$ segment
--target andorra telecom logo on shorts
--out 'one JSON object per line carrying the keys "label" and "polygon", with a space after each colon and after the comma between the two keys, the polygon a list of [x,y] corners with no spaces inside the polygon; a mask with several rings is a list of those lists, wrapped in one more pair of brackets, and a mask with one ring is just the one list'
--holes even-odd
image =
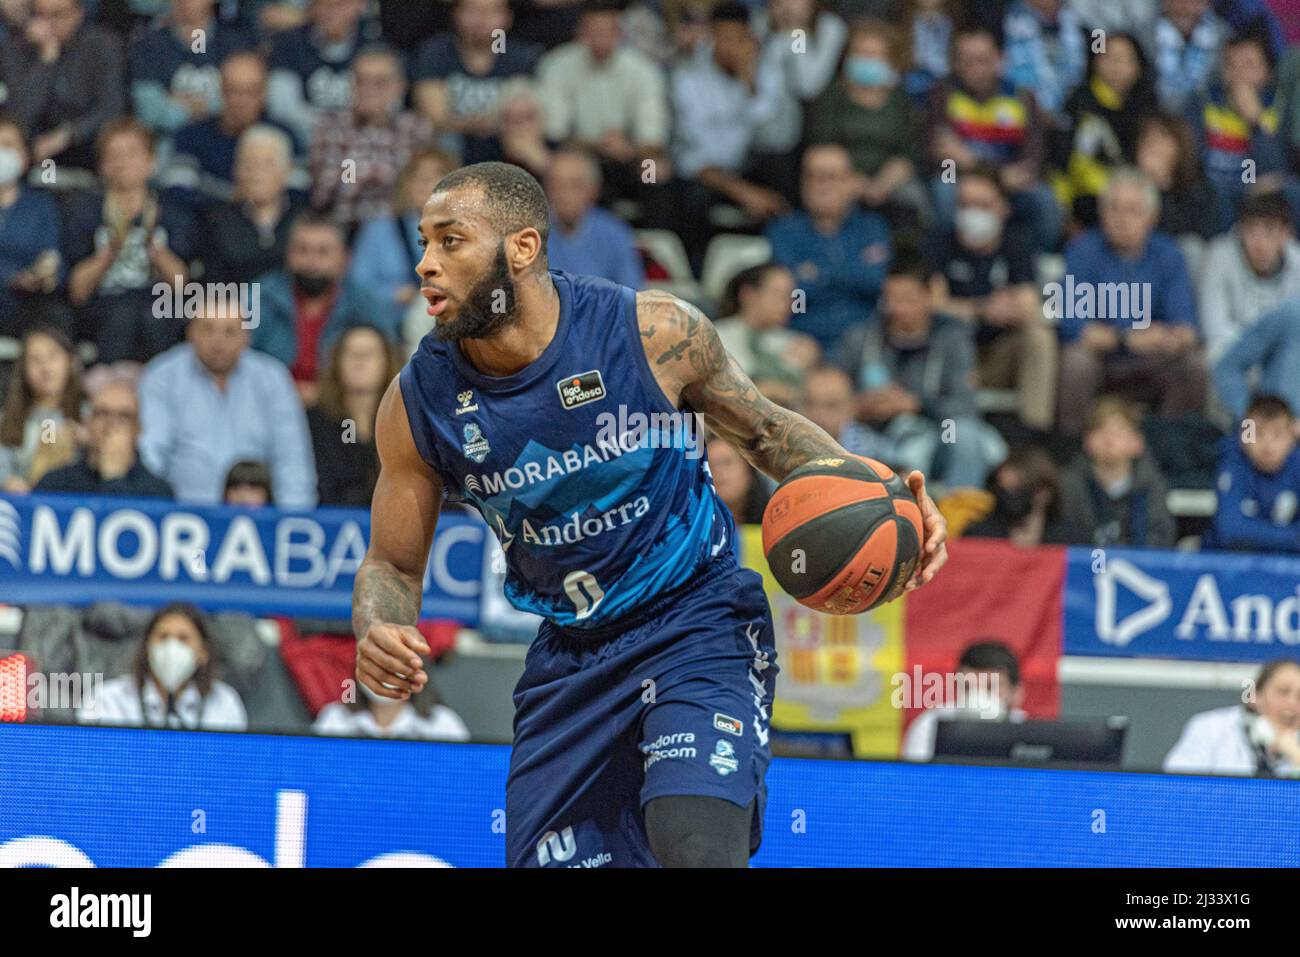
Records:
{"label": "andorra telecom logo on shorts", "polygon": [[466,456],[475,462],[481,464],[486,458],[490,451],[490,445],[483,435],[479,425],[472,423],[466,423],[463,429],[464,442],[463,451]]}

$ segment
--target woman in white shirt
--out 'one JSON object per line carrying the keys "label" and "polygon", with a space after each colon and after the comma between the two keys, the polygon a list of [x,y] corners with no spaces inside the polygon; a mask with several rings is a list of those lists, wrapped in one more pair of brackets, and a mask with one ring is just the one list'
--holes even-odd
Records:
{"label": "woman in white shirt", "polygon": [[1300,777],[1300,662],[1288,659],[1278,659],[1265,665],[1256,679],[1252,696],[1248,695],[1245,703],[1199,713],[1189,719],[1179,739],[1166,757],[1163,767],[1166,772],[1176,772]]}
{"label": "woman in white shirt", "polygon": [[102,691],[78,712],[80,723],[138,727],[159,727],[212,730],[244,731],[247,727],[247,715],[238,693],[229,685],[217,679],[214,651],[203,615],[196,607],[178,603],[162,608],[149,623],[130,673],[105,682]]}
{"label": "woman in white shirt", "polygon": [[351,703],[332,702],[321,709],[313,726],[313,732],[322,735],[420,740],[469,741],[470,733],[462,719],[450,708],[438,703],[412,702],[385,698],[376,694],[363,684],[356,682],[364,696]]}

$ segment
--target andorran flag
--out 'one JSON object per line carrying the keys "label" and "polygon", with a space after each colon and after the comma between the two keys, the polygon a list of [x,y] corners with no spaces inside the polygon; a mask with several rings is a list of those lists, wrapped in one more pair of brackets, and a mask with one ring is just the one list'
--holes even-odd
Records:
{"label": "andorran flag", "polygon": [[831,732],[849,735],[855,757],[897,757],[905,727],[921,710],[918,688],[931,676],[941,681],[956,672],[963,649],[978,642],[1001,641],[1018,657],[1022,691],[1019,706],[1036,718],[1053,718],[1060,712],[1057,668],[1062,649],[1065,548],[1022,549],[998,540],[967,539],[949,543],[949,562],[931,584],[858,616],[830,616],[805,608],[783,591],[769,571],[761,547],[761,529],[753,525],[742,530],[743,563],[762,574],[773,615],[779,670],[772,726],[778,732]]}

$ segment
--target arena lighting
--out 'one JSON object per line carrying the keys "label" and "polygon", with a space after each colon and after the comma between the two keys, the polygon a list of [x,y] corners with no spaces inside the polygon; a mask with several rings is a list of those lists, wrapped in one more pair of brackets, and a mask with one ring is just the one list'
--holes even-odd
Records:
{"label": "arena lighting", "polygon": [[28,714],[27,705],[27,676],[29,671],[28,658],[22,654],[14,654],[8,657],[0,658],[0,722],[25,722]]}

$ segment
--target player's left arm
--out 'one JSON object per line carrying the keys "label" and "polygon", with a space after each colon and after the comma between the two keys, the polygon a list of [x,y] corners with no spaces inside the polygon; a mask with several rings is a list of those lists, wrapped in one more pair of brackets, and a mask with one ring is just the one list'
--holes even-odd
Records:
{"label": "player's left arm", "polygon": [[[820,457],[849,457],[849,453],[825,431],[802,416],[765,398],[725,349],[711,321],[699,309],[665,292],[652,291],[637,294],[637,311],[641,337],[654,374],[670,399],[703,415],[709,428],[732,444],[756,468],[779,481],[805,463]],[[913,470],[905,479],[920,505],[925,529],[925,558],[907,588],[929,582],[946,561],[946,522],[927,492],[923,473]]]}

